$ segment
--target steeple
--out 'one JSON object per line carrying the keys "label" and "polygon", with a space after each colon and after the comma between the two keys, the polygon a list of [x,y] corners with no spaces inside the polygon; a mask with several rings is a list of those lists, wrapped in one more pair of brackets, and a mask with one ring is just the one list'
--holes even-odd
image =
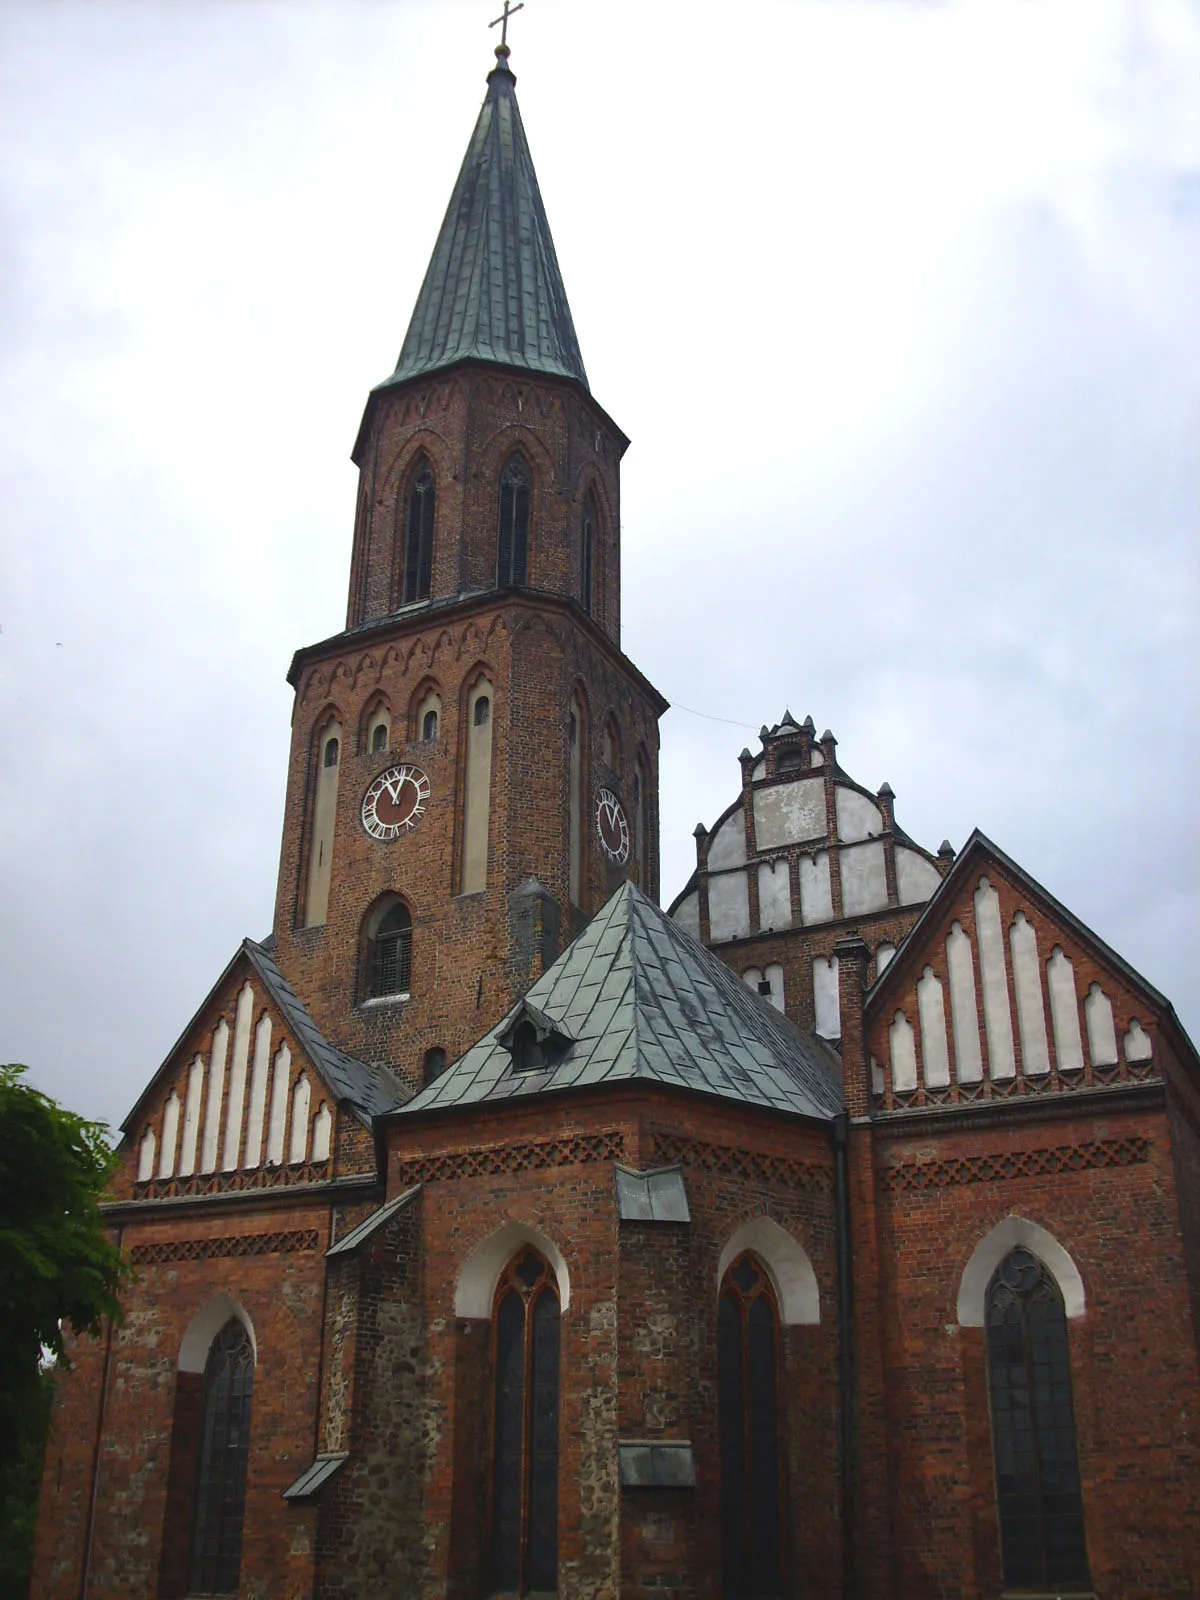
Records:
{"label": "steeple", "polygon": [[549,227],[515,96],[515,77],[508,64],[509,48],[504,42],[496,50],[497,64],[487,78],[488,88],[421,289],[395,371],[380,390],[469,358],[575,379],[586,388],[587,380]]}

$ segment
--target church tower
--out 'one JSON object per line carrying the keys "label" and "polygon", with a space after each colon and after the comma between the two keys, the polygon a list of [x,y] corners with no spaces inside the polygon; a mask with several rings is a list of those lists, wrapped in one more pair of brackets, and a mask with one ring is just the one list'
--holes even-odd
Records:
{"label": "church tower", "polygon": [[359,1058],[389,1065],[413,1088],[429,1080],[510,1007],[624,877],[658,896],[658,719],[667,704],[620,650],[620,461],[629,441],[591,395],[516,99],[508,47],[502,43],[394,373],[370,393],[353,455],[360,474],[345,630],[296,653],[289,677],[296,695],[274,931],[277,961],[329,1039]]}

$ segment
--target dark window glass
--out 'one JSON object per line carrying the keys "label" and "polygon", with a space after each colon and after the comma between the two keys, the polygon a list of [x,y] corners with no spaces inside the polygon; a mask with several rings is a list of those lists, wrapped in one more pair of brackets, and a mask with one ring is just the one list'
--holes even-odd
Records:
{"label": "dark window glass", "polygon": [[433,1047],[425,1053],[423,1066],[424,1072],[424,1083],[428,1085],[432,1083],[445,1072],[447,1065],[446,1051],[440,1047]]}
{"label": "dark window glass", "polygon": [[402,603],[427,599],[430,595],[435,499],[434,477],[429,462],[424,459],[418,469],[409,494]]}
{"label": "dark window glass", "polygon": [[764,1269],[752,1255],[741,1256],[726,1274],[718,1305],[718,1416],[720,1440],[724,1596],[729,1600],[762,1600],[782,1594],[781,1502],[777,1380],[778,1360],[778,1315],[774,1295]]}
{"label": "dark window glass", "polygon": [[1039,1260],[1020,1246],[1002,1261],[988,1288],[986,1323],[996,1481],[1005,1587],[1087,1591],[1089,1583],[1064,1306],[1056,1285]]}
{"label": "dark window glass", "polygon": [[339,740],[335,737],[328,740],[324,748],[323,761],[324,767],[332,767],[338,765],[339,753]]}
{"label": "dark window glass", "polygon": [[410,914],[402,904],[397,904],[388,911],[379,924],[372,945],[370,994],[375,997],[409,992],[411,972],[412,930]]}
{"label": "dark window glass", "polygon": [[591,614],[593,606],[594,530],[595,524],[594,509],[589,495],[584,504],[581,531],[581,602],[584,610]]}
{"label": "dark window glass", "polygon": [[232,1317],[215,1338],[206,1363],[203,1386],[203,1421],[193,1525],[189,1591],[207,1594],[236,1594],[238,1588],[254,1369],[253,1352],[246,1329]]}
{"label": "dark window glass", "polygon": [[438,735],[438,714],[436,710],[429,710],[424,714],[422,729],[422,738],[427,742],[437,741]]}
{"label": "dark window glass", "polygon": [[479,728],[488,724],[490,717],[490,701],[487,696],[482,696],[475,702],[474,713],[474,725]]}
{"label": "dark window glass", "polygon": [[528,1250],[510,1264],[498,1291],[495,1314],[495,1388],[494,1397],[491,1544],[492,1589],[508,1594],[551,1593],[557,1591],[557,1506],[559,1407],[560,1323],[558,1298],[552,1274],[538,1253]]}
{"label": "dark window glass", "polygon": [[388,738],[388,729],[385,723],[378,723],[372,732],[372,751],[377,752],[383,751],[387,748]]}
{"label": "dark window glass", "polygon": [[532,1023],[527,1020],[520,1023],[514,1032],[511,1051],[515,1069],[519,1071],[531,1071],[538,1070],[546,1064],[545,1053]]}
{"label": "dark window glass", "polygon": [[527,582],[527,552],[530,497],[528,474],[522,458],[515,455],[509,459],[501,475],[499,495],[497,548],[497,583],[499,587],[522,586]]}

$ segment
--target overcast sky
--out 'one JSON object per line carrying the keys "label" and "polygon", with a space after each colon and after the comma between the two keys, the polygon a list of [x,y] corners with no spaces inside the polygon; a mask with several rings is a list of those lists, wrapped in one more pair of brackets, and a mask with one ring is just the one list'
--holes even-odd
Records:
{"label": "overcast sky", "polygon": [[[1197,429],[1200,389],[1200,10],[1192,0],[751,0],[739,5],[530,0],[510,28],[519,98],[594,395],[632,438],[623,475],[624,648],[676,706],[662,721],[662,894],[669,902],[694,865],[693,824],[712,822],[738,791],[738,751],[787,708],[838,734],[841,764],[869,788],[892,782],[900,824],[930,849],[979,825],[1169,996],[1198,1035]],[[291,651],[342,626],[355,490],[350,450],[368,389],[391,371],[483,92],[498,2],[0,1],[0,1059],[28,1060],[38,1084],[86,1113],[120,1121],[238,944],[270,929],[289,731]]]}

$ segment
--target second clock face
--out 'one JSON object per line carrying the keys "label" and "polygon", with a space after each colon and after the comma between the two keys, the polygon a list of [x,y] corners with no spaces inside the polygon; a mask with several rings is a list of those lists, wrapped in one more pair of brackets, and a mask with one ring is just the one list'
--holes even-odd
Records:
{"label": "second clock face", "polygon": [[429,779],[421,769],[414,766],[402,765],[388,768],[378,775],[367,790],[362,803],[362,820],[365,831],[378,840],[391,840],[412,829],[424,812],[430,793]]}
{"label": "second clock face", "polygon": [[595,812],[597,833],[602,850],[615,864],[622,864],[629,858],[630,844],[629,829],[622,805],[616,795],[606,788],[598,792]]}

